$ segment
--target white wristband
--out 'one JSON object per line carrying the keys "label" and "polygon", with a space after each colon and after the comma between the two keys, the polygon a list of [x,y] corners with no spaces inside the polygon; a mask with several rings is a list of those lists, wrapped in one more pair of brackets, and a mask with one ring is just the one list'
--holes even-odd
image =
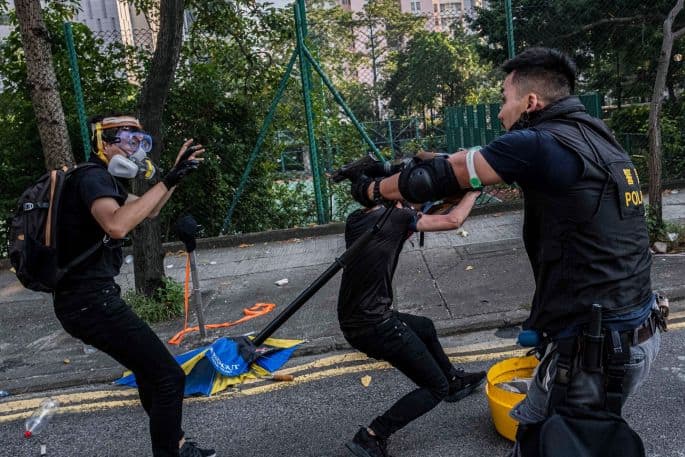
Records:
{"label": "white wristband", "polygon": [[470,186],[474,189],[479,189],[483,187],[482,183],[477,174],[475,169],[474,158],[474,154],[481,149],[476,147],[474,148],[470,148],[467,152],[466,159],[466,163],[469,176],[469,182]]}

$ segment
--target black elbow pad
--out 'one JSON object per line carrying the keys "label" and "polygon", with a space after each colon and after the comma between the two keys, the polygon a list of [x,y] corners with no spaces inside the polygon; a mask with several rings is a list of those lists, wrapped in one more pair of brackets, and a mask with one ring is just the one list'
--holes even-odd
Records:
{"label": "black elbow pad", "polygon": [[400,174],[399,179],[399,190],[403,197],[410,202],[415,203],[423,203],[431,201],[436,201],[446,197],[453,196],[463,193],[450,164],[445,157],[437,157],[427,161],[422,161],[404,168]]}

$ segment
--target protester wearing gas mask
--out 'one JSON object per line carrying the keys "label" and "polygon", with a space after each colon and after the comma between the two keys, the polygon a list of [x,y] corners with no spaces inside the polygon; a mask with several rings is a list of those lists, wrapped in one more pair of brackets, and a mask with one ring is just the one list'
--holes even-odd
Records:
{"label": "protester wearing gas mask", "polygon": [[99,246],[94,252],[67,272],[57,285],[53,294],[55,314],[69,334],[108,354],[135,374],[142,405],[148,415],[153,455],[157,457],[210,457],[216,455],[213,450],[200,449],[192,441],[186,441],[181,426],[185,375],[165,346],[147,324],[136,315],[121,297],[120,288],[114,281],[123,262],[121,240],[143,220],[157,215],[181,180],[197,169],[202,160],[203,147],[188,140],[181,147],[173,167],[161,180],[141,196],[129,195],[117,178],[154,177],[157,171],[147,155],[152,148],[152,137],[145,132],[137,119],[129,116],[97,117],[91,119],[92,162],[99,166],[85,167],[71,176],[64,186],[57,230],[59,240],[58,257],[60,265],[66,265],[94,246]]}

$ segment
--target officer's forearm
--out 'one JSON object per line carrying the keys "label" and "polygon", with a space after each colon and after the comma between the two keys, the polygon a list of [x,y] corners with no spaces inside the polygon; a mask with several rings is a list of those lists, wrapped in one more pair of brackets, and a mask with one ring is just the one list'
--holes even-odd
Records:
{"label": "officer's forearm", "polygon": [[[403,199],[398,189],[399,173],[395,174],[382,180],[380,184],[380,193],[384,199],[394,201]],[[368,190],[367,190],[369,198],[373,200],[373,186],[369,186]]]}
{"label": "officer's forearm", "polygon": [[[460,189],[468,188],[468,172],[463,182],[461,177],[462,169],[466,167],[464,160],[458,161],[440,157],[436,159],[431,159],[420,163],[382,180],[380,186],[380,192],[382,197],[388,200],[407,200],[413,203],[421,203],[438,200],[445,197],[458,194]],[[410,178],[406,179],[403,190],[407,192],[407,196],[400,192],[400,176],[404,173],[411,173],[411,168],[417,168],[426,166],[430,168],[431,164],[437,164],[433,169],[426,169],[424,176],[428,176],[427,180]],[[373,199],[373,186],[369,186],[367,193],[369,198]],[[443,177],[457,181],[447,182]]]}

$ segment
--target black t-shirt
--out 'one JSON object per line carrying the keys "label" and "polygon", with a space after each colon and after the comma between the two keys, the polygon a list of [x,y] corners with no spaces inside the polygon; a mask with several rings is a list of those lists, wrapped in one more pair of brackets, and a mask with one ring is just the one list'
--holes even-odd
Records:
{"label": "black t-shirt", "polygon": [[583,172],[583,164],[581,158],[574,152],[566,148],[548,132],[528,129],[508,132],[481,149],[482,156],[499,176],[509,184],[516,183],[524,190],[528,188],[549,191],[561,190],[569,187],[577,182]]}
{"label": "black t-shirt", "polygon": [[98,166],[75,172],[67,181],[63,190],[61,207],[58,216],[57,240],[59,264],[64,266],[81,254],[85,252],[100,240],[106,240],[105,244],[83,262],[68,272],[59,283],[57,290],[82,290],[95,289],[112,282],[114,277],[118,275],[123,261],[121,242],[105,237],[105,233],[90,212],[91,206],[96,199],[108,197],[113,198],[121,205],[125,203],[128,193],[121,183],[112,176],[100,162],[93,160]]}
{"label": "black t-shirt", "polygon": [[[391,307],[393,299],[392,288],[392,280],[400,253],[409,233],[416,214],[412,209],[395,209],[382,228],[354,258],[350,260],[343,270],[338,302],[338,317],[342,331],[363,327],[379,323],[392,315]],[[348,249],[363,233],[372,228],[385,211],[382,207],[371,211],[360,209],[350,214],[347,219],[345,233],[346,245]]]}

